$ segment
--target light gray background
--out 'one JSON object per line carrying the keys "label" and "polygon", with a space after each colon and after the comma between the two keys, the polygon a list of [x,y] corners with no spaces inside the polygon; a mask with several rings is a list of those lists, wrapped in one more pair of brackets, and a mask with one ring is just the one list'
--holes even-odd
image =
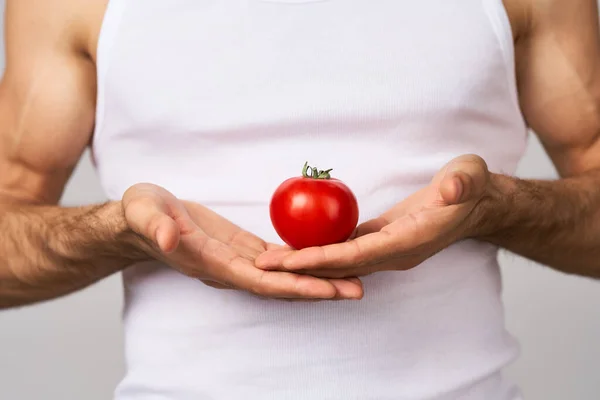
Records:
{"label": "light gray background", "polygon": [[[84,291],[63,299],[15,311],[0,312],[0,400],[107,400],[124,372],[120,315],[122,300],[120,277],[114,276]],[[519,382],[528,400],[595,400],[600,398],[600,285],[590,280],[562,275],[513,255],[502,254],[501,259],[504,274],[506,311],[509,329],[520,340],[523,352],[521,358],[508,372],[509,377]],[[64,197],[64,204],[71,205],[102,201],[104,198],[87,153],[69,184]],[[555,172],[536,139],[532,141],[518,173],[524,177],[549,178],[556,177]],[[4,10],[4,1],[0,1],[0,7]]]}

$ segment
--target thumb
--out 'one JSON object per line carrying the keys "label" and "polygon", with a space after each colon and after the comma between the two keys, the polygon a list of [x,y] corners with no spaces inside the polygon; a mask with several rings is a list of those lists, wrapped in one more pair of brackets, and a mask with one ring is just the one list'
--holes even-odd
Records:
{"label": "thumb", "polygon": [[168,191],[158,186],[150,184],[136,184],[128,189],[123,196],[122,203],[126,221],[132,230],[143,237],[146,241],[150,242],[163,253],[169,253],[173,251],[178,247],[180,238],[180,230],[178,225],[171,216],[186,212],[178,199]]}
{"label": "thumb", "polygon": [[449,205],[466,203],[473,200],[478,200],[483,194],[486,188],[489,178],[489,173],[487,165],[483,159],[476,155],[463,155],[449,162],[444,170],[441,181],[439,185],[439,194],[443,202]]}

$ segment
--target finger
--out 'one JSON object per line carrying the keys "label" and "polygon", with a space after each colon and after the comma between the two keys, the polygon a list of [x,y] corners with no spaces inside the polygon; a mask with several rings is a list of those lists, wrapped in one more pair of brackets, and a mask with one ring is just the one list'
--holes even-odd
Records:
{"label": "finger", "polygon": [[260,269],[271,270],[282,269],[282,264],[284,259],[295,251],[289,247],[275,247],[271,246],[271,249],[264,252],[259,255],[255,260],[255,266]]}
{"label": "finger", "polygon": [[223,284],[208,280],[201,280],[201,282],[208,286],[216,289],[225,290],[232,290],[235,289],[231,287]]}
{"label": "finger", "polygon": [[171,253],[176,250],[179,244],[180,236],[180,230],[178,224],[171,218],[163,215],[159,217],[158,225],[156,231],[156,242],[159,248],[163,253],[167,254]]}
{"label": "finger", "polygon": [[[261,254],[256,258],[255,263],[257,268],[265,270],[273,270],[286,271],[290,266],[290,262],[288,258],[293,255],[295,260],[296,256],[302,258],[302,262],[306,262],[315,263],[314,268],[325,268],[328,261],[324,261],[321,257],[332,257],[326,249],[324,254],[320,248],[309,248],[297,251],[288,247],[289,248],[277,248],[274,250],[267,251]],[[328,278],[344,278],[348,276],[357,276],[354,274],[341,275],[338,270],[335,274],[328,275],[324,274],[317,275]],[[290,271],[304,273],[301,269],[296,269],[292,264]],[[354,268],[351,270],[358,270],[358,268]],[[310,272],[313,268],[307,269]],[[318,260],[313,258],[319,257]],[[313,259],[309,260],[311,256]],[[286,263],[283,262],[287,259]]]}
{"label": "finger", "polygon": [[355,277],[353,278],[349,278],[345,279],[351,282],[353,282],[360,285],[362,288],[363,286],[362,282],[359,278]]}
{"label": "finger", "polygon": [[271,250],[283,250],[288,249],[286,250],[291,250],[291,247],[287,245],[282,245],[268,242],[267,244],[266,242],[266,249],[270,251]]}
{"label": "finger", "polygon": [[171,215],[182,212],[182,210],[177,210],[178,206],[178,200],[168,192],[153,185],[136,185],[126,191],[123,197],[122,201],[125,217],[130,227],[137,233],[149,241],[162,252],[167,253],[174,251],[177,247],[180,239],[180,228]]}
{"label": "finger", "polygon": [[348,242],[321,247],[306,248],[290,254],[283,259],[281,263],[283,269],[290,271],[318,269],[347,268],[358,267],[372,262],[376,262],[379,256],[385,256],[385,249],[388,248],[389,239],[380,233],[373,233]]}
{"label": "finger", "polygon": [[266,243],[266,251],[263,251],[253,257],[253,259],[257,268],[268,270],[273,270],[277,269],[277,266],[281,266],[281,262],[286,255],[293,251],[293,249],[286,245],[282,245],[270,243]]}
{"label": "finger", "polygon": [[489,174],[487,165],[481,157],[474,155],[466,155],[457,158],[450,162],[447,167],[439,186],[440,194],[445,203],[449,205],[463,203],[479,198],[485,190],[489,178]]}
{"label": "finger", "polygon": [[[291,271],[321,269],[348,269],[380,264],[387,260],[411,255],[421,240],[418,236],[416,224],[412,216],[406,216],[387,226],[379,232],[367,234],[348,242],[320,247],[313,247],[291,252],[281,260],[281,269]],[[273,268],[272,264],[268,265]]]}
{"label": "finger", "polygon": [[357,267],[359,268],[340,269],[342,268],[332,269],[321,269],[299,270],[294,273],[311,275],[316,277],[330,279],[351,279],[348,277],[359,277],[369,275],[375,271],[369,267]]}
{"label": "finger", "polygon": [[338,294],[335,286],[327,280],[310,276],[276,271],[266,271],[256,268],[252,262],[239,256],[228,246],[211,238],[205,238],[201,251],[204,262],[212,267],[208,272],[212,280],[250,292],[260,296],[274,298],[298,298],[321,299],[333,299]]}
{"label": "finger", "polygon": [[278,298],[297,298],[320,299],[332,299],[337,296],[344,297],[345,293],[338,294],[337,289],[334,284],[327,280],[306,275],[300,275],[287,272],[271,271],[264,271],[252,268],[257,273],[248,273],[246,277],[241,277],[237,282],[240,287],[260,296]]}
{"label": "finger", "polygon": [[364,294],[364,289],[361,281],[357,278],[350,278],[346,279],[331,279],[330,281],[336,289],[337,293],[335,297],[337,299],[352,299],[359,300],[363,298]]}
{"label": "finger", "polygon": [[[331,279],[330,281],[336,288],[338,292],[335,297],[327,300],[331,301],[348,300],[360,300],[364,297],[364,292],[361,281],[355,278],[349,278],[347,279]],[[324,299],[293,299],[287,298],[282,300],[294,302],[315,302],[324,301]]]}
{"label": "finger", "polygon": [[348,269],[340,268],[327,269],[325,268],[320,269],[300,270],[294,271],[295,273],[306,274],[321,278],[332,279],[351,279],[348,277],[355,277],[359,278],[383,271],[401,271],[408,270],[417,266],[423,261],[423,257],[418,255],[406,255],[399,257],[393,258],[383,262],[366,266],[349,268]]}
{"label": "finger", "polygon": [[357,226],[355,236],[355,238],[379,231],[392,222],[383,216],[379,216],[381,217],[376,218],[366,221],[361,224]]}
{"label": "finger", "polygon": [[248,259],[253,260],[259,255],[265,251],[267,245],[264,241],[255,235],[247,231],[241,229],[228,237],[224,237],[221,235],[216,235],[219,237],[223,237],[222,241],[240,254],[245,255]]}
{"label": "finger", "polygon": [[259,237],[249,232],[208,208],[197,203],[184,201],[184,203],[190,212],[192,218],[200,226],[206,234],[225,244],[244,249],[244,252],[262,252],[266,247],[266,243]]}

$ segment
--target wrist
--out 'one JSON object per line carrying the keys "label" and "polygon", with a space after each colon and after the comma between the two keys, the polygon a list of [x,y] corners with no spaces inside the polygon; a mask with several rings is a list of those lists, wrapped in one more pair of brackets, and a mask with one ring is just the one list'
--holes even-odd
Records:
{"label": "wrist", "polygon": [[490,173],[489,181],[482,196],[474,208],[472,214],[472,222],[470,223],[467,236],[470,238],[486,239],[492,237],[498,232],[503,231],[514,224],[514,219],[518,217],[518,213],[515,212],[515,201],[518,191],[518,179],[504,175]]}
{"label": "wrist", "polygon": [[75,265],[91,263],[95,264],[107,260],[115,272],[133,263],[146,260],[150,258],[143,248],[143,242],[129,226],[125,218],[122,206],[120,201],[113,201],[83,209],[71,218],[64,219],[57,223],[51,237],[55,239],[55,245],[58,250],[57,253],[64,259],[66,263]]}
{"label": "wrist", "polygon": [[98,214],[98,218],[107,222],[107,232],[110,232],[106,242],[108,248],[117,252],[115,256],[125,259],[131,263],[136,262],[146,261],[152,258],[150,254],[151,250],[150,247],[144,239],[130,227],[125,216],[123,206],[121,201],[115,201],[104,204],[106,205]]}
{"label": "wrist", "polygon": [[[111,233],[109,240],[114,247],[111,248],[119,248],[119,254],[133,261],[143,261],[149,258],[145,241],[129,225],[125,216],[123,206],[121,201],[114,201],[106,204],[105,215],[108,224],[108,229]],[[103,213],[99,213],[99,217],[104,218]]]}

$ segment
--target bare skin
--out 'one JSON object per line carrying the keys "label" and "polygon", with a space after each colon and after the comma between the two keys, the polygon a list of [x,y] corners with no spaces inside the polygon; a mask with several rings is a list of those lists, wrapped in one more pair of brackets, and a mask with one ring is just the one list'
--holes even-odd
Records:
{"label": "bare skin", "polygon": [[[90,140],[94,127],[96,45],[106,2],[88,2],[81,0],[8,0],[6,13],[7,69],[0,86],[0,209],[0,307],[13,307],[51,299],[78,290],[141,260],[156,258],[188,275],[216,285],[239,289],[267,297],[306,299],[335,299],[360,298],[363,294],[360,281],[336,279],[398,268],[398,259],[411,258],[402,268],[411,268],[444,247],[462,238],[473,237],[487,240],[566,272],[590,276],[600,276],[598,249],[600,245],[600,180],[597,136],[600,129],[600,79],[595,0],[506,0],[506,4],[516,42],[518,78],[522,109],[564,178],[553,182],[525,181],[489,173],[482,159],[475,156],[461,157],[439,173],[429,187],[405,200],[381,217],[361,225],[354,240],[341,245],[296,252],[274,248],[250,233],[244,231],[200,205],[180,200],[158,186],[143,183],[130,188],[120,202],[69,209],[57,206],[66,182]],[[310,274],[289,273],[287,268]]]}

